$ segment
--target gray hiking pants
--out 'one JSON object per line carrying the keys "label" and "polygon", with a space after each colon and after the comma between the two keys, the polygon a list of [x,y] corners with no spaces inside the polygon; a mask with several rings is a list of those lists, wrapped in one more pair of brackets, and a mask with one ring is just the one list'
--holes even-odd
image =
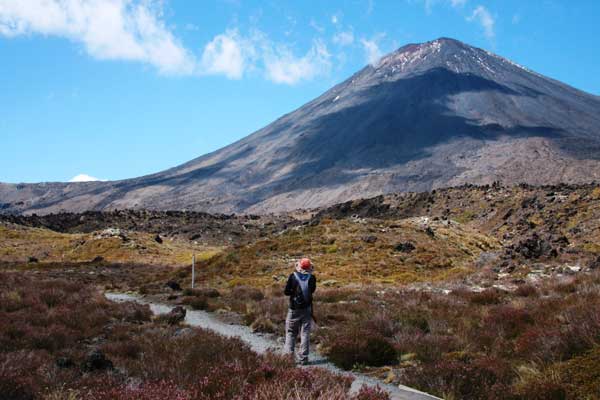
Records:
{"label": "gray hiking pants", "polygon": [[311,307],[304,309],[294,310],[288,309],[286,322],[285,353],[294,354],[295,347],[298,334],[300,332],[301,337],[300,354],[298,358],[299,362],[307,362],[309,353],[309,345],[311,322]]}

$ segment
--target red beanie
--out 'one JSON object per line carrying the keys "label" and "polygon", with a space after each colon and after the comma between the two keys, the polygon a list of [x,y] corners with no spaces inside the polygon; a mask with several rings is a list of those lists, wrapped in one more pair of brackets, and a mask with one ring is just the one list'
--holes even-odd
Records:
{"label": "red beanie", "polygon": [[302,258],[304,259],[301,259],[299,264],[301,269],[305,270],[309,270],[312,266],[310,259],[306,258]]}

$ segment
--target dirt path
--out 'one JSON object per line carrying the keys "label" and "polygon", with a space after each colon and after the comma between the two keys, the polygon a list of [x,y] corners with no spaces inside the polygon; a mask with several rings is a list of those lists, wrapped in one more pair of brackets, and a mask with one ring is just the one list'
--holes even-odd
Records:
{"label": "dirt path", "polygon": [[[196,310],[187,310],[185,322],[191,326],[201,327],[215,332],[227,337],[237,337],[248,344],[252,350],[260,354],[264,353],[269,350],[281,351],[282,346],[270,337],[254,332],[247,326],[231,324],[221,321],[212,314],[204,311]],[[343,371],[331,363],[327,359],[315,352],[311,352],[310,357],[311,363],[305,368],[323,368],[335,373],[349,375],[354,378],[351,391],[358,391],[362,385],[373,386],[378,385],[389,393],[392,400],[430,400],[439,398],[402,385],[398,386],[386,384],[374,378],[358,373]],[[118,293],[106,293],[105,296],[110,300],[118,302],[131,301],[149,305],[154,314],[163,314],[169,312],[174,306],[148,301],[144,298],[133,295]]]}

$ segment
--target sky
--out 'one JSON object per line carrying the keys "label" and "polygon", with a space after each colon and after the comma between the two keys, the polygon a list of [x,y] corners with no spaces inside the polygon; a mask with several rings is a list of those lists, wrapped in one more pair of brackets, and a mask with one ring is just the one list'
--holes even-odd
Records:
{"label": "sky", "polygon": [[447,36],[492,51],[540,73],[600,96],[600,0],[388,0],[307,1],[259,0],[0,0],[0,183],[83,180],[116,180],[139,176],[167,169],[225,146],[253,132],[312,99],[386,53],[408,43],[419,43]]}

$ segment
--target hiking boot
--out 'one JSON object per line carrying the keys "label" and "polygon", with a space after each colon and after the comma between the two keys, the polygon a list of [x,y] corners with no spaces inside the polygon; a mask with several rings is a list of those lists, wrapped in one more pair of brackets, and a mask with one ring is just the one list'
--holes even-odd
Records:
{"label": "hiking boot", "polygon": [[303,359],[305,360],[299,360],[298,359],[297,364],[301,366],[305,366],[309,365],[309,363],[308,359]]}

